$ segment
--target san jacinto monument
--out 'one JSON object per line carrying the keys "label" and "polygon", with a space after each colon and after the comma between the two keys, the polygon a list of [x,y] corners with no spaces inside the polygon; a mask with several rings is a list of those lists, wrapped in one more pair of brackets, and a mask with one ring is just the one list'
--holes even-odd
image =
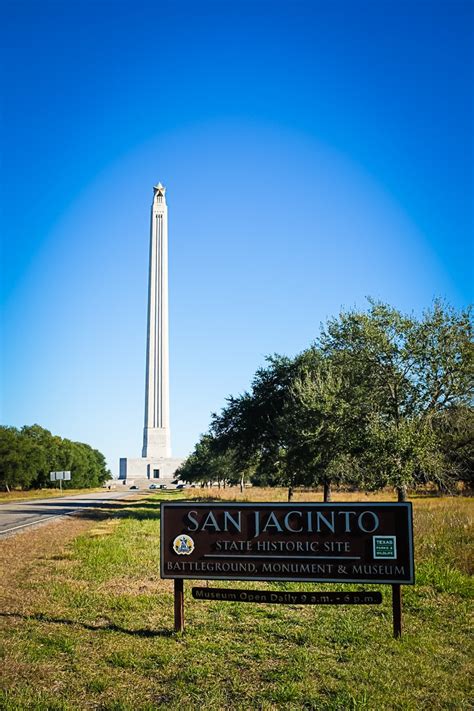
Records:
{"label": "san jacinto monument", "polygon": [[168,322],[168,212],[165,195],[167,189],[159,182],[154,188],[154,194],[151,212],[149,264],[147,343],[145,401],[145,415],[142,454],[142,458],[120,458],[119,477],[125,483],[153,483],[170,485],[174,479],[175,472],[183,460],[171,457],[171,441],[169,411],[169,345]]}

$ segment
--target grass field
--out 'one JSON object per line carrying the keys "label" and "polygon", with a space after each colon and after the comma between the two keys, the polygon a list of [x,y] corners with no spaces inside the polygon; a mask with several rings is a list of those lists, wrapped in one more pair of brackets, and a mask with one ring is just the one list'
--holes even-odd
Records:
{"label": "grass field", "polygon": [[[111,514],[96,512],[31,531],[0,542],[1,615],[0,669],[1,683],[0,708],[11,711],[21,709],[85,709],[149,711],[153,709],[319,709],[324,710],[361,709],[470,709],[469,662],[473,658],[468,616],[472,601],[472,561],[470,557],[472,498],[423,498],[414,500],[417,586],[403,588],[404,634],[400,640],[393,639],[389,587],[364,585],[364,589],[383,590],[384,603],[373,607],[308,607],[193,601],[190,594],[191,582],[186,581],[186,633],[174,635],[172,582],[159,579],[159,500],[178,496],[170,493],[117,502]],[[338,589],[336,585],[232,583],[231,587],[306,590]],[[185,493],[191,496],[241,497],[237,490],[206,491],[195,489]],[[285,492],[245,491],[245,498],[285,500]],[[295,500],[307,500],[311,495],[297,494]],[[338,500],[362,498],[342,494]]]}

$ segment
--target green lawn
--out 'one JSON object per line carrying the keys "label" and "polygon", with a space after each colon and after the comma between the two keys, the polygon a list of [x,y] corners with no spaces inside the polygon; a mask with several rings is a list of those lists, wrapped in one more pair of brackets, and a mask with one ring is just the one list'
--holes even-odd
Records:
{"label": "green lawn", "polygon": [[[157,494],[142,500],[117,503],[110,517],[83,522],[84,530],[64,545],[53,528],[33,534],[50,537],[46,553],[15,564],[29,547],[27,535],[4,541],[3,561],[9,585],[0,617],[2,629],[0,652],[2,684],[1,709],[99,709],[104,710],[207,709],[374,709],[472,709],[469,693],[469,664],[472,654],[468,615],[473,591],[468,546],[472,535],[469,518],[473,499],[432,499],[415,501],[416,587],[403,587],[404,633],[400,641],[392,638],[390,587],[363,586],[383,591],[383,605],[370,607],[322,607],[193,601],[190,581],[186,581],[186,633],[173,635],[173,584],[159,578],[159,500],[172,495]],[[239,583],[221,581],[221,586],[284,590],[337,589],[334,585]]]}

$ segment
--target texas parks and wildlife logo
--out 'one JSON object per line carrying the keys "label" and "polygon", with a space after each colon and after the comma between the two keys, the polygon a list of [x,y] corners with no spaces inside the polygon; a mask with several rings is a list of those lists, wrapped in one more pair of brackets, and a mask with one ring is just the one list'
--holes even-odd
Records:
{"label": "texas parks and wildlife logo", "polygon": [[174,539],[173,544],[173,548],[174,552],[178,555],[189,555],[193,552],[195,545],[193,539],[189,535],[185,534],[180,534]]}

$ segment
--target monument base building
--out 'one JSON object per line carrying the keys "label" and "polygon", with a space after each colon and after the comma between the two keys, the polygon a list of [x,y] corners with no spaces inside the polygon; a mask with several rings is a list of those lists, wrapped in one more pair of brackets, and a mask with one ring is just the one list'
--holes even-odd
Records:
{"label": "monument base building", "polygon": [[147,342],[145,405],[145,417],[142,454],[142,458],[121,458],[119,464],[119,479],[126,485],[148,486],[152,483],[159,485],[173,486],[176,482],[175,472],[184,460],[172,457],[169,415],[169,348],[168,325],[168,216],[165,196],[166,190],[160,182],[155,188],[151,212],[149,271]]}
{"label": "monument base building", "polygon": [[122,480],[124,485],[129,485],[148,486],[153,483],[159,486],[164,485],[171,489],[176,483],[175,472],[185,459],[177,458],[145,458],[120,458],[119,467],[119,479]]}

